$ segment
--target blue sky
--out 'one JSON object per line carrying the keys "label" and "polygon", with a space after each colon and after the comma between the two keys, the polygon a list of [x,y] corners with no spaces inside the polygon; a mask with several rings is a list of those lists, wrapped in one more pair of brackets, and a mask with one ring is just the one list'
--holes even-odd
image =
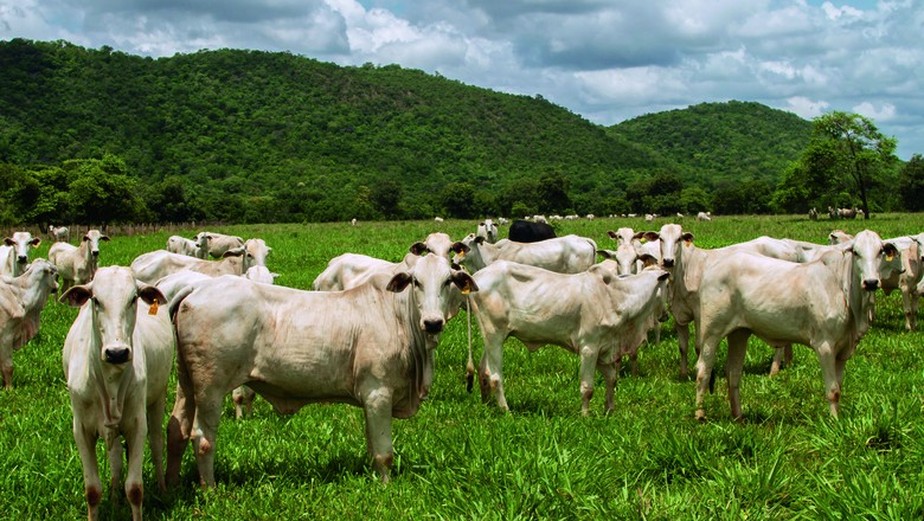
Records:
{"label": "blue sky", "polygon": [[904,159],[924,151],[924,0],[630,0],[0,0],[0,39],[66,40],[92,49],[105,45],[134,55],[166,56],[206,49],[232,48],[286,51],[344,65],[395,63],[495,90],[541,96],[597,123],[609,125],[647,113],[730,99],[755,101],[811,118],[832,110],[860,113],[871,118],[883,133],[898,138],[898,155]]}

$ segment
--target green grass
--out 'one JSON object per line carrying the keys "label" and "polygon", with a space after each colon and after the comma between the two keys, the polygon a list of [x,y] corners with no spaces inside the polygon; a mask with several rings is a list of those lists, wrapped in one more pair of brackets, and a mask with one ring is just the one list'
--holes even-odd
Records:
{"label": "green grass", "polygon": [[[505,387],[512,414],[505,415],[465,390],[465,313],[451,322],[438,348],[433,390],[414,418],[394,421],[395,465],[391,484],[380,485],[366,459],[361,410],[344,405],[308,405],[295,416],[277,416],[265,401],[257,400],[253,417],[235,422],[229,399],[218,434],[215,490],[199,490],[192,455],[184,459],[181,487],[164,495],[157,491],[149,458],[145,463],[145,516],[149,519],[390,519],[394,518],[479,519],[660,519],[699,518],[816,519],[823,518],[920,519],[924,514],[924,349],[924,333],[904,331],[900,295],[879,296],[877,320],[847,365],[840,420],[830,419],[817,360],[812,350],[797,345],[794,364],[772,379],[767,377],[772,350],[752,338],[740,391],[746,423],[731,421],[722,377],[705,403],[710,420],[703,424],[694,421],[694,382],[678,378],[677,345],[671,322],[663,325],[661,344],[640,349],[638,377],[623,373],[617,388],[615,413],[604,417],[601,380],[588,418],[581,417],[577,358],[556,346],[529,353],[517,340],[508,340],[505,350]],[[86,516],[81,469],[71,431],[71,414],[61,366],[61,346],[77,310],[50,301],[44,310],[40,334],[14,356],[14,390],[0,392],[0,519],[77,519]],[[429,222],[232,226],[219,231],[264,238],[274,250],[268,262],[281,284],[305,289],[333,256],[350,251],[398,261],[411,243],[441,229],[457,239],[475,229],[475,221],[450,221],[440,224]],[[924,215],[888,214],[866,222],[812,222],[796,217],[719,217],[709,223],[684,222],[701,247],[716,247],[766,234],[822,242],[834,226],[853,233],[868,227],[887,237],[924,230]],[[103,247],[101,264],[127,264],[138,254],[162,247],[169,232],[130,237],[114,235]],[[579,233],[611,247],[605,231],[628,225],[638,230],[657,228],[636,219],[600,220],[559,223],[559,233]],[[116,506],[104,495],[103,518],[124,519],[130,515],[125,499]],[[97,450],[104,476],[109,476],[101,443]],[[43,243],[37,254],[44,257],[49,244]],[[476,331],[476,357],[482,346]]]}

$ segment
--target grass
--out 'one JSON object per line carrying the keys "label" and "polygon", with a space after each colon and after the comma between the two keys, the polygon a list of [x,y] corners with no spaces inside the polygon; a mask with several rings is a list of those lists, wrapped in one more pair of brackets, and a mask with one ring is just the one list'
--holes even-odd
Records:
{"label": "grass", "polygon": [[[414,418],[394,421],[395,465],[391,484],[377,483],[366,457],[361,410],[344,405],[311,404],[293,416],[278,416],[265,401],[257,400],[253,417],[236,422],[228,400],[218,436],[215,490],[199,490],[192,454],[184,460],[182,487],[162,495],[156,490],[151,462],[145,461],[145,516],[149,519],[366,519],[370,518],[585,519],[599,518],[642,519],[710,518],[805,519],[832,518],[911,519],[924,517],[924,424],[922,420],[924,335],[904,331],[900,295],[879,296],[877,320],[847,365],[840,420],[830,419],[817,360],[812,350],[796,346],[794,364],[772,379],[766,377],[772,352],[758,340],[751,339],[741,387],[745,424],[731,421],[722,376],[705,403],[710,420],[703,424],[694,421],[694,382],[678,378],[677,345],[671,322],[663,326],[661,344],[640,349],[638,378],[624,371],[617,388],[615,413],[603,416],[602,381],[591,404],[592,416],[581,418],[577,358],[554,346],[531,353],[513,338],[505,346],[505,387],[512,414],[505,415],[464,390],[466,332],[464,312],[448,326],[436,354],[436,372],[431,395]],[[0,392],[0,519],[76,519],[86,516],[81,469],[71,431],[71,413],[61,366],[61,346],[77,310],[50,301],[43,312],[40,335],[15,354],[14,390]],[[475,221],[447,221],[441,224],[426,222],[233,226],[222,230],[246,237],[260,236],[274,249],[268,262],[280,285],[306,288],[331,258],[348,250],[398,261],[411,243],[438,229],[458,239],[475,229]],[[719,217],[709,223],[684,222],[701,247],[716,247],[764,235],[822,242],[834,226],[854,233],[867,226],[888,237],[924,230],[924,215],[888,214],[866,222],[811,222],[797,217]],[[103,246],[101,264],[127,264],[138,254],[162,247],[169,232],[130,237],[116,236]],[[559,233],[579,233],[610,247],[605,231],[627,225],[639,230],[656,228],[637,219],[560,222]],[[124,519],[130,515],[125,499],[116,505],[103,496],[102,517]],[[97,451],[105,477],[108,473],[101,443]],[[482,348],[476,331],[476,357]],[[37,255],[47,254],[46,242]]]}

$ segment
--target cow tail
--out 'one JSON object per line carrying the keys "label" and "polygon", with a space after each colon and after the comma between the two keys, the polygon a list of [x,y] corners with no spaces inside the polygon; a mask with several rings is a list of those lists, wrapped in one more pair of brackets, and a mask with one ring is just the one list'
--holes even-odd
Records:
{"label": "cow tail", "polygon": [[[177,383],[175,405],[167,424],[167,462],[165,476],[168,485],[174,486],[178,484],[182,458],[191,437],[196,410],[195,393],[189,373],[183,347],[177,341]],[[169,306],[170,316],[176,338],[179,339],[177,319],[178,304],[191,293],[193,288],[185,287],[174,297]]]}
{"label": "cow tail", "polygon": [[471,296],[467,294],[466,299],[467,329],[467,354],[466,377],[466,388],[468,393],[472,393],[475,371],[473,362],[472,347],[472,306]]}
{"label": "cow tail", "polygon": [[175,327],[176,313],[180,304],[195,288],[195,284],[189,284],[182,288],[173,298],[168,304],[169,314],[171,320]]}

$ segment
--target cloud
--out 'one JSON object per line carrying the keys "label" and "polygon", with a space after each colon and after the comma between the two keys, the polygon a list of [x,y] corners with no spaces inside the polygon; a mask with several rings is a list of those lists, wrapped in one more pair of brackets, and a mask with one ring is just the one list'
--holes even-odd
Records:
{"label": "cloud", "polygon": [[894,105],[890,103],[882,103],[878,109],[872,102],[865,101],[852,108],[852,111],[880,123],[887,122],[893,119],[896,114],[896,109]]}
{"label": "cloud", "polygon": [[823,114],[830,105],[827,101],[814,101],[805,97],[797,96],[787,98],[785,109],[790,111],[806,119],[812,119]]}

